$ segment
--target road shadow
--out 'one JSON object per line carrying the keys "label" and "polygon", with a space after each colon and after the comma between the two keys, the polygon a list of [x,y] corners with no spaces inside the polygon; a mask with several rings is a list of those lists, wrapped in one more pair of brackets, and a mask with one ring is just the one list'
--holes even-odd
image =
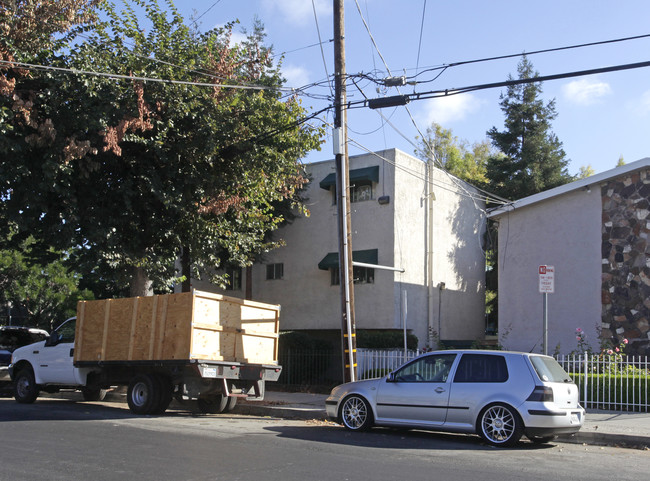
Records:
{"label": "road shadow", "polygon": [[524,437],[514,446],[510,448],[500,448],[489,445],[476,435],[445,433],[429,431],[383,428],[374,428],[366,432],[350,432],[342,427],[333,425],[323,426],[305,425],[307,426],[269,426],[264,429],[277,433],[278,436],[298,440],[383,449],[426,450],[434,449],[438,450],[497,451],[510,452],[519,450],[528,451],[545,450],[555,447],[555,443],[543,444],[536,444],[529,441]]}

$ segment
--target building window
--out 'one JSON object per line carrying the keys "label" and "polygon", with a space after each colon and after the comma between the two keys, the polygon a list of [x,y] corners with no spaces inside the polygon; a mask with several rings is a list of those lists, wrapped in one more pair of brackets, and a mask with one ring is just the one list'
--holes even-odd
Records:
{"label": "building window", "polygon": [[268,264],[266,267],[266,280],[272,280],[283,279],[283,263],[276,263],[274,264]]}
{"label": "building window", "polygon": [[[358,181],[354,184],[349,187],[350,203],[354,203],[372,200],[373,196],[372,187],[372,183],[369,181]],[[333,201],[333,205],[337,205],[337,193],[336,188],[332,188]]]}
{"label": "building window", "polygon": [[354,184],[350,186],[350,202],[353,203],[372,200],[372,183],[369,181],[359,181]]}
{"label": "building window", "polygon": [[[374,268],[360,267],[355,266],[353,269],[353,280],[354,284],[374,284]],[[335,267],[330,269],[331,275],[331,285],[340,285],[339,267]]]}
{"label": "building window", "polygon": [[226,290],[233,291],[242,290],[242,268],[229,268],[225,270],[228,276],[228,280],[226,286]]}

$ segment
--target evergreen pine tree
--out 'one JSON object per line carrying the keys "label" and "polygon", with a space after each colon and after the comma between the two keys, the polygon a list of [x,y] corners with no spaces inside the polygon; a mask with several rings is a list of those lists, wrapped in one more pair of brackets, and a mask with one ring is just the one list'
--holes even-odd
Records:
{"label": "evergreen pine tree", "polygon": [[[493,145],[502,154],[489,158],[487,169],[487,176],[489,180],[489,189],[502,197],[515,200],[570,182],[574,178],[568,174],[567,167],[568,161],[562,148],[562,144],[551,130],[551,122],[557,116],[554,99],[545,104],[541,97],[541,82],[532,82],[512,85],[508,86],[506,95],[501,95],[501,108],[505,116],[505,130],[500,131],[494,126],[487,133]],[[518,79],[533,79],[539,75],[525,55],[518,66]]]}

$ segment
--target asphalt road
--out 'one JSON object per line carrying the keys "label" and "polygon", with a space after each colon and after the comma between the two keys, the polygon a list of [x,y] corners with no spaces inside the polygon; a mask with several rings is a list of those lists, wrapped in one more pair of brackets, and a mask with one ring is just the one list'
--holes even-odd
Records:
{"label": "asphalt road", "polygon": [[9,398],[1,398],[0,403],[0,427],[3,443],[0,452],[0,480],[90,480],[97,481],[122,479],[161,480],[392,480],[402,479],[493,480],[643,480],[650,470],[650,452],[646,451],[555,443],[542,447],[523,441],[513,449],[497,449],[483,444],[478,437],[425,432],[375,429],[367,433],[350,433],[338,426],[320,421],[292,421],[236,415],[202,415],[189,409],[176,409],[161,416],[132,416],[124,403],[84,403],[61,399],[41,399],[32,405],[19,405]]}

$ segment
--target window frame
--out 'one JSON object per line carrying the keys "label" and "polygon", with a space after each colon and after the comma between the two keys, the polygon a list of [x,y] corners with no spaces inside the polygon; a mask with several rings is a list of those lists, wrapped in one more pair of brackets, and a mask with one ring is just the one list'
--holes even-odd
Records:
{"label": "window frame", "polygon": [[[374,284],[375,274],[375,269],[373,268],[358,266],[353,266],[353,282],[355,285],[368,284]],[[331,277],[330,281],[332,286],[340,286],[340,276],[338,267],[330,268],[330,273]]]}
{"label": "window frame", "polygon": [[225,269],[226,273],[228,276],[228,280],[226,284],[225,291],[241,291],[243,282],[242,279],[242,267],[231,267]]}
{"label": "window frame", "polygon": [[[468,384],[499,384],[506,383],[509,378],[509,371],[506,356],[497,354],[469,353],[464,353],[459,361],[454,377],[453,383]],[[490,360],[490,365],[485,364],[481,367],[476,365],[479,359]],[[482,369],[484,377],[479,377],[478,374],[471,373],[472,370],[476,371],[478,368]],[[499,374],[489,379],[484,373],[490,373],[487,375]],[[466,370],[471,371],[466,374]],[[496,364],[500,364],[497,368]]]}
{"label": "window frame", "polygon": [[284,277],[284,263],[274,263],[270,264],[266,264],[266,280],[282,280]]}

